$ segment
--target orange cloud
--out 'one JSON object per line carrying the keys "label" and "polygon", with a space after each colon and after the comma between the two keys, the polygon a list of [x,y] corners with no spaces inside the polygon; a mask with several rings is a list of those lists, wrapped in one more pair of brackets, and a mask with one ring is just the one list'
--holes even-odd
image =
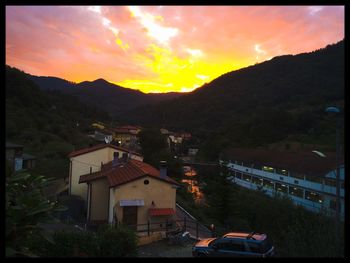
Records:
{"label": "orange cloud", "polygon": [[6,6],[6,64],[17,67],[29,73],[36,75],[56,76],[76,82],[101,78],[123,86],[148,92],[162,92],[175,91],[188,92],[214,79],[224,73],[261,62],[282,54],[295,54],[312,51],[338,41],[344,38],[344,6],[129,6]]}

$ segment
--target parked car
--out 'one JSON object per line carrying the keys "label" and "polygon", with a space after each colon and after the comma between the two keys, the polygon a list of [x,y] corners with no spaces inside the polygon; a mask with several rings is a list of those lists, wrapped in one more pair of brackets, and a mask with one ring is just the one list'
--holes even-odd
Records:
{"label": "parked car", "polygon": [[195,257],[271,257],[275,255],[275,250],[273,245],[271,241],[266,234],[252,233],[247,233],[231,232],[233,233],[228,233],[218,238],[212,238],[204,239],[196,243],[192,248],[192,255]]}

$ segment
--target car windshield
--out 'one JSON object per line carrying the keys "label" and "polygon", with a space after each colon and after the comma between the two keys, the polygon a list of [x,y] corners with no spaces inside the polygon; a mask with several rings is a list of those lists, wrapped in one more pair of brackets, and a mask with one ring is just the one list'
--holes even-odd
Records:
{"label": "car windshield", "polygon": [[217,240],[217,238],[213,240],[208,243],[208,246],[211,246],[215,244]]}
{"label": "car windshield", "polygon": [[269,240],[268,238],[264,240],[261,244],[261,252],[264,253],[268,252],[272,247],[272,243],[270,239]]}

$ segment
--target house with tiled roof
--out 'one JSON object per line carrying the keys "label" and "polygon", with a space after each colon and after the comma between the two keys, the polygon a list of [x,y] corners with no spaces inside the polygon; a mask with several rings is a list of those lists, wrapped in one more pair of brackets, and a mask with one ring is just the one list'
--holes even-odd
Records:
{"label": "house with tiled roof", "polygon": [[[337,165],[335,153],[326,153],[322,154],[316,151],[303,152],[287,151],[280,151],[264,149],[235,148],[224,151],[224,155],[227,162],[227,166],[231,172],[230,180],[238,185],[255,190],[261,190],[272,196],[279,195],[290,198],[295,204],[300,205],[311,211],[317,212],[324,211],[331,215],[335,213],[336,201],[336,167]],[[344,186],[345,174],[344,159],[340,159],[338,164],[340,173],[340,199],[341,215],[344,216],[345,210],[344,202],[345,190]]]}
{"label": "house with tiled roof", "polygon": [[159,170],[148,164],[134,159],[126,158],[119,158],[117,155],[113,161],[103,165],[100,171],[85,174],[80,176],[79,183],[87,186],[88,198],[87,221],[91,223],[121,223],[137,227],[137,230],[147,229],[147,222],[151,223],[151,228],[159,223],[164,223],[167,219],[169,222],[174,218],[176,206],[176,189],[180,186],[177,182],[166,175],[166,167],[161,166]]}
{"label": "house with tiled roof", "polygon": [[112,144],[107,144],[105,143],[81,149],[71,152],[68,156],[70,160],[69,181],[69,194],[79,196],[87,202],[87,185],[83,184],[79,184],[79,180],[80,176],[88,173],[92,173],[100,171],[103,165],[112,161],[116,153],[120,156],[127,156],[132,159],[143,161],[143,156],[136,152],[120,147],[116,146]]}

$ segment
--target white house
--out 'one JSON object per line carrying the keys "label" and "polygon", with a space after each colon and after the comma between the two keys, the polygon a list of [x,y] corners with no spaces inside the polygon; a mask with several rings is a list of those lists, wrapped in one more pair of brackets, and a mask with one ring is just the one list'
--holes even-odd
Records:
{"label": "white house", "polygon": [[117,154],[120,157],[125,157],[126,154],[128,158],[133,159],[140,161],[143,161],[143,157],[138,153],[130,151],[127,149],[110,144],[101,144],[97,145],[75,151],[74,151],[69,154],[70,161],[69,182],[69,195],[76,195],[81,197],[87,202],[87,188],[86,184],[79,184],[79,179],[81,175],[83,175],[100,171],[102,165],[111,162]]}
{"label": "white house", "polygon": [[[317,212],[322,211],[330,215],[335,214],[336,200],[336,179],[335,181],[336,163],[335,154],[327,153],[325,157],[321,157],[311,152],[301,152],[279,151],[260,149],[251,149],[235,148],[226,152],[226,158],[228,158],[227,166],[231,172],[230,180],[239,185],[250,189],[261,190],[272,196],[276,194],[288,196],[295,204],[299,204],[309,210]],[[341,217],[344,218],[344,163],[342,159],[340,166],[340,188],[341,210]]]}

